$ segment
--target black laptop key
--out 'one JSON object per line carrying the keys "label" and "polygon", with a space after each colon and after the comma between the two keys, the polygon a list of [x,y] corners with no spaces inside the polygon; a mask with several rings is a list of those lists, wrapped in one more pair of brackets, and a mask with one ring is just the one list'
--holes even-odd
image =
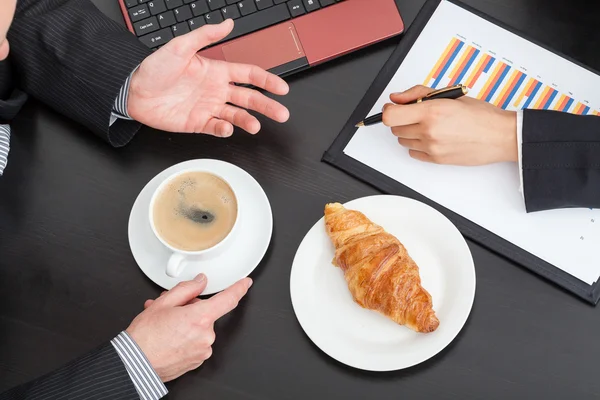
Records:
{"label": "black laptop key", "polygon": [[204,17],[203,16],[199,16],[191,19],[188,22],[189,28],[190,30],[194,30],[206,25],[206,21]]}
{"label": "black laptop key", "polygon": [[255,0],[243,0],[237,4],[238,8],[242,16],[246,16],[253,13],[257,11],[256,5],[254,1]]}
{"label": "black laptop key", "polygon": [[226,4],[229,5],[234,5],[240,1],[241,0],[226,0]]}
{"label": "black laptop key", "polygon": [[288,6],[292,17],[296,17],[302,15],[306,13],[302,0],[291,0],[287,2],[287,6]]}
{"label": "black laptop key", "polygon": [[182,22],[192,18],[193,17],[192,12],[189,5],[185,5],[181,7],[176,9],[175,10],[175,15],[178,22]]}
{"label": "black laptop key", "polygon": [[225,40],[230,40],[247,34],[267,27],[284,21],[290,19],[290,14],[286,4],[282,4],[268,8],[263,11],[260,11],[238,19],[235,22],[233,31],[227,36]]}
{"label": "black laptop key", "polygon": [[179,7],[183,5],[183,0],[165,0],[166,5],[169,10]]}
{"label": "black laptop key", "polygon": [[138,0],[125,0],[125,5],[129,8],[133,7],[139,4]]}
{"label": "black laptop key", "polygon": [[274,3],[277,4],[281,4],[286,2],[289,0],[274,0]]}
{"label": "black laptop key", "polygon": [[191,8],[194,16],[198,16],[206,14],[210,12],[208,5],[206,0],[200,0],[190,4]]}
{"label": "black laptop key", "polygon": [[324,7],[335,4],[336,1],[334,0],[319,0],[322,7]]}
{"label": "black laptop key", "polygon": [[174,35],[176,37],[183,35],[191,31],[190,30],[190,29],[187,22],[181,22],[172,26],[171,28]]}
{"label": "black laptop key", "polygon": [[176,20],[173,11],[168,11],[166,12],[158,15],[158,21],[160,25],[161,28],[163,28],[174,25],[176,24]]}
{"label": "black laptop key", "polygon": [[224,21],[223,17],[220,11],[218,10],[217,10],[205,15],[205,17],[208,24],[218,24]]}
{"label": "black laptop key", "polygon": [[255,0],[258,10],[263,10],[274,5],[273,0]]}
{"label": "black laptop key", "polygon": [[166,44],[169,40],[173,39],[173,34],[171,28],[165,28],[150,34],[142,36],[139,39],[146,45],[151,48],[155,48],[162,45]]}
{"label": "black laptop key", "polygon": [[156,17],[152,17],[134,23],[133,26],[136,33],[139,36],[145,35],[152,32],[156,31],[160,29],[159,24]]}
{"label": "black laptop key", "polygon": [[149,17],[150,13],[147,6],[143,4],[130,9],[129,12],[130,17],[132,22],[136,22]]}
{"label": "black laptop key", "polygon": [[166,11],[167,9],[164,0],[153,0],[147,3],[147,4],[149,8],[152,15],[156,15]]}
{"label": "black laptop key", "polygon": [[226,6],[226,4],[225,0],[207,0],[208,2],[208,4],[211,10],[217,10]]}
{"label": "black laptop key", "polygon": [[229,18],[234,19],[241,17],[240,13],[237,6],[235,5],[231,5],[221,9],[221,11],[225,19]]}
{"label": "black laptop key", "polygon": [[315,11],[316,10],[320,8],[319,0],[303,0],[305,8],[306,8],[307,12]]}

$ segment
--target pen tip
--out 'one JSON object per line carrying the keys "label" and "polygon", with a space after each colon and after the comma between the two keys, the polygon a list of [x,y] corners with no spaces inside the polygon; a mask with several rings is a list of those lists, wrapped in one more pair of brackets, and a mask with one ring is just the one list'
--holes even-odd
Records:
{"label": "pen tip", "polygon": [[355,125],[356,128],[362,127],[364,126],[364,122],[361,122]]}

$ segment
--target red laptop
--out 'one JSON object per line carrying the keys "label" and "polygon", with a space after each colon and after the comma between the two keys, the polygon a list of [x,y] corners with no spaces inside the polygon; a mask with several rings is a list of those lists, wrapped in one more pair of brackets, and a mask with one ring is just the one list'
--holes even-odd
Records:
{"label": "red laptop", "polygon": [[119,0],[127,26],[145,44],[155,50],[175,37],[207,24],[218,23],[229,17],[235,21],[234,30],[225,40],[200,52],[203,56],[227,61],[254,64],[279,75],[286,75],[324,62],[402,33],[404,25],[395,0]]}

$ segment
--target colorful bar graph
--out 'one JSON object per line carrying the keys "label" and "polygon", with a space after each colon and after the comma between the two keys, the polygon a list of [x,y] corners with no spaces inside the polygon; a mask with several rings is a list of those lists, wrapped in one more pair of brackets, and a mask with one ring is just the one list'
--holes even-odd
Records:
{"label": "colorful bar graph", "polygon": [[488,69],[491,64],[493,64],[493,58],[490,54],[486,54],[482,56],[471,74],[464,85],[471,89],[479,79],[484,71],[484,69]]}
{"label": "colorful bar graph", "polygon": [[479,98],[489,103],[510,70],[510,66],[502,62],[499,62],[491,75],[488,80],[488,81],[479,96]]}
{"label": "colorful bar graph", "polygon": [[512,74],[497,100],[496,99],[495,105],[505,109],[509,106],[511,100],[516,94],[523,83],[526,77],[526,76],[522,71],[515,70]]}
{"label": "colorful bar graph", "polygon": [[525,104],[523,105],[523,109],[527,109],[533,101],[535,98],[537,94],[541,89],[543,85],[542,83],[536,80],[535,79],[535,84],[532,89]]}
{"label": "colorful bar graph", "polygon": [[545,110],[548,110],[558,94],[558,93],[555,89],[551,89],[550,95],[549,97],[543,106],[544,111]]}
{"label": "colorful bar graph", "polygon": [[443,65],[441,69],[437,75],[438,75],[433,84],[431,88],[437,89],[441,81],[459,53],[464,45],[463,41],[458,41],[458,42],[453,52],[449,56],[447,60]]}
{"label": "colorful bar graph", "polygon": [[519,107],[519,106],[525,97],[529,97],[530,96],[536,82],[535,78],[530,78],[525,88],[518,97],[514,104],[512,105],[515,107]]}
{"label": "colorful bar graph", "polygon": [[536,103],[533,108],[536,109],[542,109],[547,102],[550,97],[552,93],[551,93],[553,89],[547,86],[546,86],[537,102]]}
{"label": "colorful bar graph", "polygon": [[496,59],[492,57],[491,57],[486,66],[485,67],[483,72],[487,74],[489,71],[491,67],[494,63]]}
{"label": "colorful bar graph", "polygon": [[588,107],[587,107],[583,104],[580,102],[578,102],[578,103],[574,110],[573,111],[574,114],[583,115],[584,112],[586,108],[590,108]]}
{"label": "colorful bar graph", "polygon": [[454,37],[450,41],[424,81],[424,85],[437,89],[442,85],[451,86],[461,83],[470,89],[482,87],[476,97],[503,109],[551,109],[561,112],[570,112],[575,114],[600,116],[600,110],[595,110],[586,105],[587,101],[583,102],[578,102],[570,95],[560,93],[553,85],[545,85],[539,76],[535,78],[529,76],[524,72],[513,67],[512,63],[501,61],[500,57],[496,57],[491,53],[482,52],[477,44],[468,44],[460,38]]}
{"label": "colorful bar graph", "polygon": [[567,112],[570,108],[574,102],[574,99],[570,98],[569,99],[567,103],[563,109],[562,111],[565,112]]}
{"label": "colorful bar graph", "polygon": [[559,99],[554,108],[555,111],[561,111],[562,109],[565,105],[567,101],[567,96],[563,94]]}
{"label": "colorful bar graph", "polygon": [[461,59],[457,64],[450,76],[451,80],[448,86],[453,86],[460,82],[462,82],[464,77],[481,51],[471,46],[468,46]]}
{"label": "colorful bar graph", "polygon": [[426,79],[424,83],[425,87],[429,85],[432,79],[437,79],[439,76],[443,68],[447,63],[449,59],[456,49],[461,42],[458,38],[453,38],[432,70]]}
{"label": "colorful bar graph", "polygon": [[463,68],[467,61],[470,55],[469,53],[473,53],[471,52],[475,50],[472,46],[467,46],[461,57],[460,57],[452,70],[449,74],[450,79],[453,80],[457,77],[460,69]]}
{"label": "colorful bar graph", "polygon": [[563,94],[560,98],[559,100],[554,108],[554,110],[564,112],[568,111],[574,101],[573,99],[568,96]]}

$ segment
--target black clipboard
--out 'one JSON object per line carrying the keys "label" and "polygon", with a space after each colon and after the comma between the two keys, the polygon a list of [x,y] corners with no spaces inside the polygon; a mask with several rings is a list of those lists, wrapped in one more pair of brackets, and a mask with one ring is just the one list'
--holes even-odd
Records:
{"label": "black clipboard", "polygon": [[596,74],[600,74],[586,66],[529,38],[499,21],[457,0],[427,0],[413,23],[403,36],[398,45],[336,139],[323,156],[323,161],[374,187],[384,193],[409,197],[429,205],[441,212],[455,224],[464,236],[503,256],[537,274],[593,305],[597,305],[600,300],[600,281],[590,285],[537,257],[452,211],[429,199],[406,186],[344,154],[344,149],[357,131],[354,125],[368,114],[393,77],[441,2],[448,1],[565,59]]}

